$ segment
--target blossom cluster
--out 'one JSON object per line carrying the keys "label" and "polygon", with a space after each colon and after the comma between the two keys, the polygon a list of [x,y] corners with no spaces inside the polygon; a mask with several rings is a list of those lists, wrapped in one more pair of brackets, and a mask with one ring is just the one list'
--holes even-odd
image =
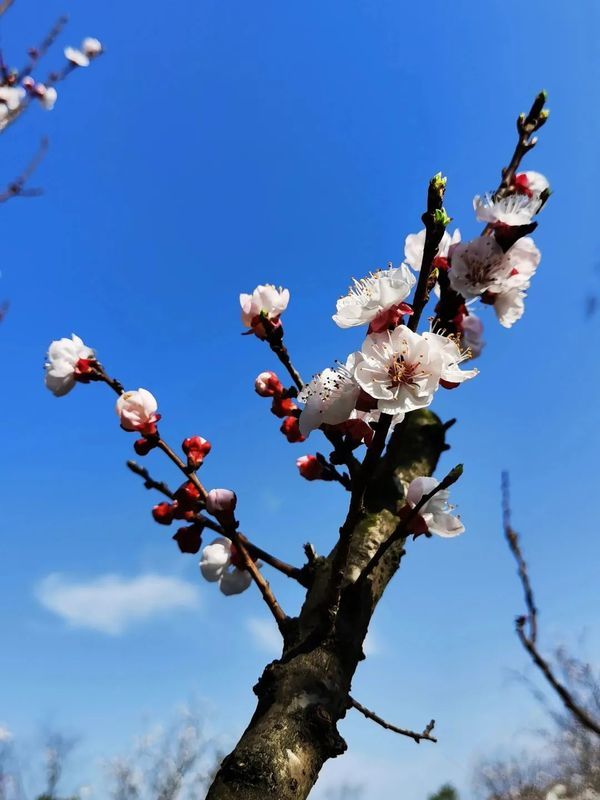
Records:
{"label": "blossom cluster", "polygon": [[[378,430],[381,457],[386,435],[411,412],[429,407],[439,389],[455,389],[478,374],[478,370],[464,363],[480,355],[483,345],[483,325],[471,308],[476,300],[493,307],[501,326],[510,327],[523,315],[525,294],[540,262],[540,253],[529,235],[535,227],[533,220],[549,196],[549,182],[537,172],[517,173],[506,191],[473,199],[477,219],[486,224],[482,234],[464,242],[458,229],[451,233],[444,230],[450,220],[441,209],[436,251],[433,259],[427,229],[405,237],[404,261],[354,280],[347,294],[337,301],[333,321],[344,330],[366,326],[362,345],[333,367],[327,367],[305,384],[293,367],[283,341],[282,315],[289,305],[290,291],[267,283],[240,297],[242,322],[248,333],[268,342],[294,380],[287,389],[274,371],[262,371],[253,382],[256,394],[271,401],[271,412],[282,421],[280,429],[290,443],[302,442],[314,431],[320,428],[335,445],[341,441],[346,455],[339,461],[319,454],[301,456],[295,461],[300,475],[307,480],[337,481],[353,492],[353,468],[363,469],[352,452],[362,445],[371,448]],[[254,579],[261,581],[256,554],[268,561],[271,557],[256,548],[248,550],[238,529],[235,493],[228,489],[205,490],[196,474],[212,447],[202,436],[189,436],[181,445],[185,461],[165,444],[158,431],[158,400],[145,388],[125,392],[120,383],[107,377],[94,352],[76,334],[50,343],[46,364],[46,386],[56,397],[68,394],[78,382],[105,381],[117,392],[116,410],[122,430],[140,434],[133,447],[142,456],[157,448],[163,450],[187,477],[173,494],[162,484],[146,480],[169,497],[152,508],[156,523],[170,526],[176,519],[187,523],[172,536],[183,553],[199,553],[206,526],[221,534],[201,552],[200,573],[227,595],[242,593]],[[397,512],[408,533],[454,537],[465,530],[449,501],[450,475],[441,483],[433,477],[421,476],[404,486],[404,500]],[[70,47],[67,57],[74,66],[85,66],[102,51],[99,41],[86,39],[79,51]],[[427,329],[418,333],[417,324],[430,292],[437,295],[436,316]],[[445,186],[445,180],[438,175],[431,184]],[[344,463],[349,474],[338,472],[337,465]]]}
{"label": "blossom cluster", "polygon": [[[46,83],[37,81],[29,73],[29,69],[22,73],[17,70],[6,69],[3,73],[3,79],[0,88],[0,130],[6,127],[30,99],[38,101],[42,108],[49,111],[53,109],[59,96],[52,81]],[[68,46],[64,50],[68,70],[78,67],[86,67],[103,52],[103,46],[97,38],[87,37],[82,42],[79,48]],[[37,58],[36,51],[31,52],[32,57]]]}

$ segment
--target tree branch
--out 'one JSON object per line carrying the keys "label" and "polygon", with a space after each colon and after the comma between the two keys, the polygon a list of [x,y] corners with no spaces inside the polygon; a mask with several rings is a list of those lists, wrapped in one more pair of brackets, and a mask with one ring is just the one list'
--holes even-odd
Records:
{"label": "tree branch", "polygon": [[430,734],[433,729],[435,724],[435,720],[431,720],[421,733],[398,727],[388,722],[361,704],[350,695],[348,699],[350,707],[354,708],[367,718],[373,721],[385,729],[413,739],[418,744],[423,740],[436,743],[437,739]]}
{"label": "tree branch", "polygon": [[36,65],[45,55],[61,33],[68,21],[68,17],[64,15],[58,18],[41,43],[36,47],[31,49],[29,53],[30,58],[27,64],[20,72],[18,78],[18,82],[30,74]]}
{"label": "tree branch", "polygon": [[508,166],[502,169],[502,178],[498,188],[494,194],[495,198],[502,198],[511,192],[517,171],[523,158],[537,143],[537,137],[533,137],[534,133],[544,125],[548,119],[549,111],[544,108],[548,94],[542,90],[536,97],[527,115],[521,113],[517,119],[518,141]]}
{"label": "tree branch", "polygon": [[0,4],[0,16],[4,14],[13,4],[15,0],[3,0]]}
{"label": "tree branch", "polygon": [[48,150],[48,139],[44,137],[41,141],[37,151],[21,174],[7,185],[4,191],[0,193],[0,203],[5,202],[14,197],[19,196],[32,197],[42,195],[42,189],[26,189],[25,185],[42,162]]}
{"label": "tree branch", "polygon": [[[303,585],[307,586],[306,573],[302,569],[291,565],[274,556],[251,542],[245,535],[238,531],[238,536],[252,557],[259,559],[288,577],[296,580]],[[154,480],[148,470],[132,460],[127,460],[127,467],[135,474],[143,479],[145,488],[149,490],[157,490],[171,500],[175,499],[175,494],[166,483]],[[221,535],[226,535],[224,528],[216,522],[203,514],[198,513],[195,519],[205,527]]]}
{"label": "tree branch", "polygon": [[463,471],[462,465],[457,465],[448,473],[432,491],[424,495],[421,499],[398,524],[393,532],[385,541],[381,543],[377,550],[365,567],[355,585],[358,589],[359,584],[364,584],[369,575],[378,565],[388,550],[398,541],[411,534],[411,523],[414,522],[420,511],[439,491],[449,488],[452,485],[459,479]]}
{"label": "tree branch", "polygon": [[409,319],[408,326],[412,331],[416,331],[423,310],[428,300],[429,288],[429,279],[433,262],[447,225],[450,220],[443,209],[443,201],[446,183],[446,179],[439,174],[431,179],[428,189],[427,204],[427,211],[422,215],[422,220],[425,226],[426,234],[419,276],[412,303],[413,313]]}
{"label": "tree branch", "polygon": [[364,499],[365,491],[379,461],[384,448],[386,439],[392,420],[392,416],[382,413],[377,424],[375,435],[367,451],[359,470],[352,483],[352,491],[346,519],[340,529],[338,543],[333,557],[328,604],[328,613],[333,617],[339,604],[342,586],[345,575],[353,532],[361,518],[364,511]]}
{"label": "tree branch", "polygon": [[529,655],[534,663],[566,707],[581,725],[588,730],[600,736],[600,721],[592,718],[576,701],[574,697],[569,691],[556,677],[551,666],[542,656],[537,648],[537,610],[532,585],[529,577],[527,564],[521,551],[518,534],[512,528],[510,516],[510,494],[508,473],[504,472],[502,476],[502,501],[504,534],[510,550],[514,557],[517,564],[519,578],[524,592],[527,614],[516,618],[516,633],[522,645]]}

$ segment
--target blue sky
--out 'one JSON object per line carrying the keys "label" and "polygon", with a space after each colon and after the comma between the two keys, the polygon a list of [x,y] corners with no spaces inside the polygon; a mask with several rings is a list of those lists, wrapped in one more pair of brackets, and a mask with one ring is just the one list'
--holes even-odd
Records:
{"label": "blue sky", "polygon": [[[341,726],[351,754],[326,767],[316,799],[343,777],[367,784],[369,800],[401,785],[408,800],[419,798],[451,779],[468,795],[471,768],[479,756],[526,744],[541,712],[511,672],[528,668],[511,626],[523,603],[499,527],[499,476],[502,468],[511,470],[515,525],[522,531],[542,609],[542,636],[547,647],[565,641],[599,661],[597,569],[600,552],[594,500],[597,490],[598,320],[584,318],[585,295],[599,289],[596,192],[598,184],[598,5],[592,0],[577,3],[457,0],[404,4],[383,0],[306,0],[302,3],[187,0],[173,4],[75,3],[47,0],[41,9],[19,0],[2,21],[2,47],[13,62],[66,10],[72,18],[61,45],[95,34],[106,43],[106,57],[62,86],[55,111],[34,110],[3,136],[2,182],[15,176],[43,134],[50,136],[51,151],[36,177],[45,196],[4,205],[1,295],[12,303],[0,335],[0,362],[4,366],[0,615],[0,721],[25,740],[47,721],[83,736],[73,775],[95,774],[97,759],[123,750],[146,718],[165,719],[180,701],[196,696],[225,745],[232,744],[254,709],[251,686],[274,651],[271,623],[254,593],[228,600],[199,578],[195,557],[182,557],[149,513],[153,499],[124,468],[133,440],[118,429],[111,395],[100,386],[81,387],[59,402],[43,388],[42,365],[48,341],[76,331],[129,388],[147,387],[160,399],[163,435],[175,444],[196,432],[214,443],[203,477],[209,485],[235,487],[243,529],[283,557],[298,563],[307,538],[324,552],[332,542],[347,500],[339,487],[300,482],[294,458],[323,444],[288,446],[252,385],[256,373],[276,365],[258,341],[240,338],[238,294],[266,281],[292,290],[285,332],[298,367],[307,376],[360,346],[360,333],[336,329],[330,314],[351,277],[402,259],[404,236],[419,229],[427,181],[439,169],[448,176],[447,208],[467,238],[479,230],[470,208],[473,195],[494,186],[514,144],[514,120],[541,87],[549,91],[552,117],[527,165],[547,173],[555,191],[535,238],[544,255],[521,322],[508,332],[488,314],[480,377],[455,392],[437,393],[434,409],[443,417],[458,416],[441,469],[463,461],[466,473],[454,493],[468,532],[457,541],[418,540],[374,619],[370,658],[357,671],[356,697],[403,725],[420,726],[435,715],[440,744],[415,747],[351,715]],[[97,587],[119,587],[118,622],[99,622]],[[273,582],[287,611],[298,607],[300,591],[274,577]],[[129,619],[149,584],[160,586],[145,619]],[[146,463],[157,476],[176,482],[170,466],[153,454]],[[51,586],[84,591],[54,598],[54,612],[42,603]]]}

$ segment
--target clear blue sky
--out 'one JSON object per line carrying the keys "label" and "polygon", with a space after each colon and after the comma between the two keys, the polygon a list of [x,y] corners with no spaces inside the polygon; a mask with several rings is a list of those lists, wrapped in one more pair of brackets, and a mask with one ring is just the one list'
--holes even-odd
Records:
{"label": "clear blue sky", "polygon": [[[20,0],[2,20],[2,46],[13,61],[65,10],[72,18],[61,45],[94,34],[106,42],[107,56],[62,86],[55,111],[34,110],[2,138],[1,181],[12,179],[43,134],[50,135],[51,151],[35,179],[46,190],[43,198],[4,205],[1,295],[12,302],[0,336],[5,389],[2,393],[2,535],[0,541],[0,721],[26,739],[46,720],[83,736],[76,774],[94,773],[97,759],[124,749],[147,715],[160,720],[191,695],[206,703],[212,729],[231,745],[255,706],[251,687],[269,656],[267,615],[256,595],[227,599],[199,578],[195,557],[183,557],[149,515],[153,499],[124,468],[134,438],[119,431],[110,394],[100,386],[80,387],[60,402],[43,389],[42,364],[49,340],[77,332],[129,388],[149,387],[159,399],[163,434],[175,444],[195,432],[213,441],[204,481],[236,488],[243,527],[269,548],[296,563],[308,538],[323,552],[332,544],[346,498],[339,487],[300,482],[293,461],[308,448],[288,445],[251,385],[258,371],[276,366],[258,341],[240,338],[238,294],[266,281],[288,286],[293,297],[284,321],[289,343],[301,372],[311,374],[358,347],[361,333],[336,329],[329,316],[351,277],[402,258],[404,236],[419,229],[428,177],[440,169],[448,176],[447,209],[467,237],[479,230],[471,212],[472,195],[493,187],[514,143],[514,120],[541,87],[549,91],[552,117],[527,165],[548,174],[555,191],[535,238],[544,256],[521,322],[507,332],[485,313],[487,346],[477,379],[457,391],[437,394],[435,411],[458,418],[442,468],[464,461],[466,472],[455,493],[468,532],[458,540],[417,541],[373,621],[372,654],[355,676],[355,696],[403,725],[419,726],[435,715],[440,744],[414,746],[351,716],[341,725],[351,753],[325,769],[323,788],[348,775],[369,786],[368,800],[401,788],[406,800],[417,800],[449,779],[468,794],[471,768],[478,756],[519,745],[517,734],[539,724],[540,711],[510,671],[527,668],[511,624],[523,603],[499,527],[499,477],[502,467],[512,472],[515,525],[522,531],[539,597],[544,644],[572,643],[588,631],[583,653],[600,660],[597,511],[598,320],[584,319],[585,294],[600,288],[597,246],[599,7],[595,0],[398,3],[386,0],[337,0],[141,3]],[[63,584],[87,584],[112,573],[127,582],[150,574],[176,579],[192,595],[185,609],[165,611],[114,635],[71,625],[39,603],[42,581],[57,572]],[[298,608],[300,592],[273,578],[288,611]],[[154,454],[146,463],[160,477],[176,481],[169,466]]]}

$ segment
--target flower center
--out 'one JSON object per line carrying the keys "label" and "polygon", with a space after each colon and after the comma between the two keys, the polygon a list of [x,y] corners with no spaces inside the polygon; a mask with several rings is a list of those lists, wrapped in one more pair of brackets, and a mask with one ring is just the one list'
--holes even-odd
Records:
{"label": "flower center", "polygon": [[415,385],[415,377],[418,367],[418,363],[411,363],[407,362],[403,355],[400,354],[395,356],[390,363],[388,370],[388,374],[390,378],[390,387],[395,388],[403,384],[410,385]]}

